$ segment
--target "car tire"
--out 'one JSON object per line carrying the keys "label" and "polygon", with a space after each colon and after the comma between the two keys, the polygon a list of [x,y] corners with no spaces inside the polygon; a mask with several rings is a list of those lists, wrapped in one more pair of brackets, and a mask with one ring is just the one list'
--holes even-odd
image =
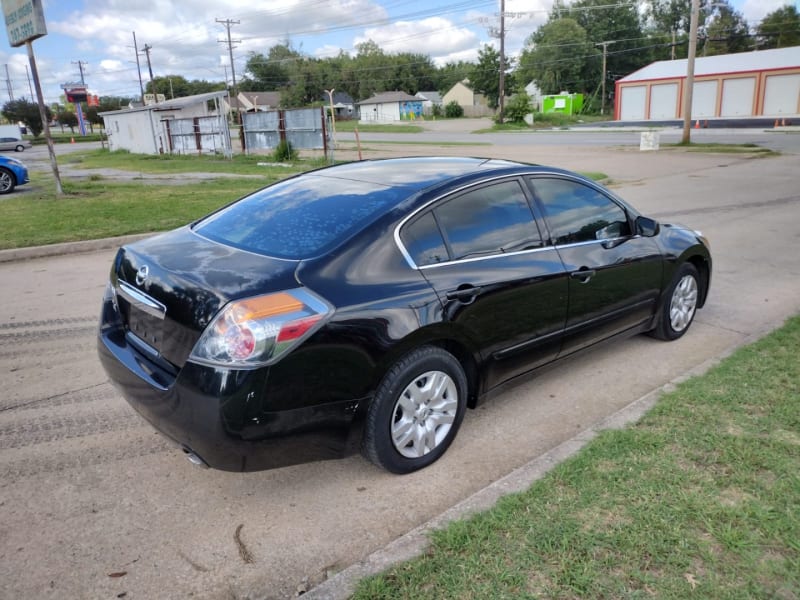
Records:
{"label": "car tire", "polygon": [[682,263],[674,277],[663,305],[657,326],[652,332],[654,337],[668,341],[677,339],[684,335],[692,323],[696,313],[699,296],[699,276],[696,267],[690,263]]}
{"label": "car tire", "polygon": [[20,144],[15,147],[15,151],[18,152],[23,152],[25,148],[24,147],[24,146]]}
{"label": "car tire", "polygon": [[457,359],[445,350],[432,346],[423,346],[411,352],[395,364],[384,377],[376,392],[368,412],[362,442],[362,454],[373,463],[393,473],[400,474],[409,473],[430,465],[443,455],[455,437],[466,410],[467,382],[463,369]]}
{"label": "car tire", "polygon": [[16,185],[16,180],[14,174],[10,170],[0,167],[0,194],[7,194],[13,192]]}

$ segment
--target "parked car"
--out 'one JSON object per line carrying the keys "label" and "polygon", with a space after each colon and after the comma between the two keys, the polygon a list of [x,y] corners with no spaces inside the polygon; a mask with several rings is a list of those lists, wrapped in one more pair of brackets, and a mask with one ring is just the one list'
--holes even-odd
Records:
{"label": "parked car", "polygon": [[29,140],[10,137],[0,137],[0,151],[4,151],[13,150],[17,152],[21,152],[32,147],[32,144]]}
{"label": "parked car", "polygon": [[0,155],[0,194],[7,194],[12,192],[17,185],[22,185],[29,182],[29,176],[27,168],[25,164],[16,159]]}
{"label": "parked car", "polygon": [[105,371],[131,405],[159,430],[178,443],[194,462],[225,470],[257,470],[362,451],[369,460],[395,473],[407,473],[434,463],[450,445],[467,410],[508,382],[519,380],[540,367],[611,338],[646,332],[669,341],[683,336],[708,295],[712,266],[708,243],[700,233],[678,225],[661,224],[642,215],[610,191],[578,174],[558,169],[497,160],[457,158],[406,158],[344,164],[302,174],[262,189],[188,226],[122,247],[114,259],[102,306],[97,348]]}

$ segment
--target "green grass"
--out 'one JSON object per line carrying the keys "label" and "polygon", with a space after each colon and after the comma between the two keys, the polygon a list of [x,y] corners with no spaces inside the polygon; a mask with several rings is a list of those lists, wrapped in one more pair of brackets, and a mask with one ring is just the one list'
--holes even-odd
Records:
{"label": "green grass", "polygon": [[800,595],[800,365],[796,350],[800,345],[800,318],[796,317],[770,336],[740,350],[705,375],[682,383],[675,392],[665,395],[641,422],[624,430],[604,432],[575,457],[559,466],[525,492],[502,499],[495,508],[434,533],[428,554],[361,582],[355,599],[621,598],[797,599]]}
{"label": "green grass", "polygon": [[473,131],[472,133],[486,133],[528,131],[539,129],[566,128],[573,125],[608,121],[610,117],[595,115],[567,115],[559,113],[534,113],[534,122],[532,127],[525,123],[513,122],[506,122],[502,124],[494,124],[492,127]]}
{"label": "green grass", "polygon": [[361,133],[365,132],[374,133],[417,133],[425,131],[424,127],[418,125],[402,124],[397,125],[389,124],[361,124],[356,120],[348,120],[344,121],[336,121],[335,127],[337,132],[353,132],[356,128]]}
{"label": "green grass", "polygon": [[170,154],[158,155],[133,154],[126,151],[109,152],[108,150],[98,149],[69,154],[59,158],[61,162],[76,168],[91,169],[113,168],[136,172],[157,174],[201,172],[246,175],[263,175],[269,177],[281,177],[326,164],[324,160],[301,161],[290,166],[280,166],[271,164],[271,157],[255,155],[234,155],[231,160],[220,156],[201,156]]}
{"label": "green grass", "polygon": [[[68,129],[63,132],[61,132],[59,128],[51,128],[51,137],[54,143],[70,143],[74,140],[76,142],[101,141],[101,135],[99,132],[93,133],[89,133],[85,136],[80,135],[80,133],[71,133]],[[33,145],[46,145],[46,140],[43,133],[39,136],[34,138],[34,137],[26,135],[25,137],[31,141]]]}
{"label": "green grass", "polygon": [[183,225],[268,183],[274,179],[244,179],[226,178],[179,186],[157,185],[146,185],[139,182],[125,183],[97,179],[83,182],[63,182],[65,196],[55,200],[54,183],[24,193],[17,193],[0,199],[0,249],[5,249],[109,237],[128,234],[163,231]]}
{"label": "green grass", "polygon": [[778,156],[780,153],[764,147],[759,146],[755,143],[733,144],[709,143],[700,143],[690,142],[686,144],[680,142],[673,144],[662,144],[662,147],[681,148],[689,152],[703,152],[733,154],[754,154],[760,156]]}

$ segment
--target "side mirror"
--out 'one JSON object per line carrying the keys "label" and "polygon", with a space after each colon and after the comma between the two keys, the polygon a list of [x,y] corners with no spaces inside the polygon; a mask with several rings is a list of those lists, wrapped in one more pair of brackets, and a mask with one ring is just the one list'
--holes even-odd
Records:
{"label": "side mirror", "polygon": [[636,227],[636,233],[644,237],[654,237],[659,233],[660,227],[658,221],[644,216],[638,216],[635,223]]}

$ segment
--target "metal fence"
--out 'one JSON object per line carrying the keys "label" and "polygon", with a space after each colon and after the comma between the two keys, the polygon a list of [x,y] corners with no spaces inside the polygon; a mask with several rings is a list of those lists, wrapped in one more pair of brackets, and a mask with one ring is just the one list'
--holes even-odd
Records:
{"label": "metal fence", "polygon": [[321,149],[327,153],[328,143],[323,107],[318,108],[279,110],[262,112],[244,113],[242,117],[242,125],[244,132],[244,144],[246,153],[275,149],[282,140],[289,142],[294,149]]}
{"label": "metal fence", "polygon": [[229,157],[232,153],[230,133],[224,116],[208,116],[180,119],[171,119],[162,121],[168,140],[170,153],[181,154],[214,154],[221,153]]}

